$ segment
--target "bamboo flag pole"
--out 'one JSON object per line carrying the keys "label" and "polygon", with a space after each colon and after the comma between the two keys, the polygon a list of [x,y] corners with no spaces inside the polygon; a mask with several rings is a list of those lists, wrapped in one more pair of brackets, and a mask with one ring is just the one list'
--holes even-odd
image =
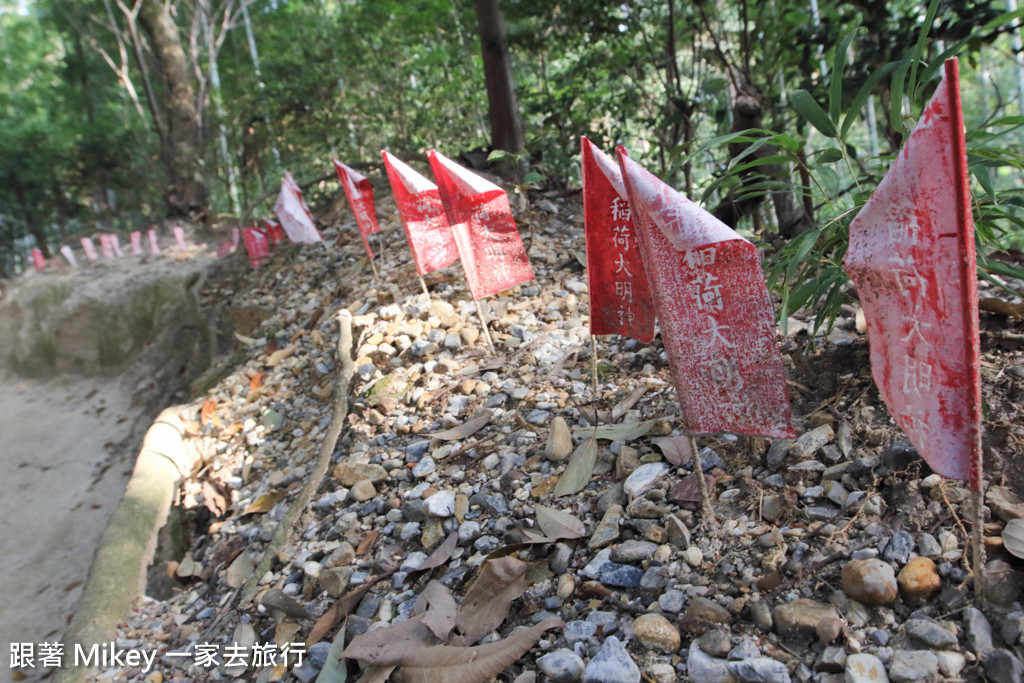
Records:
{"label": "bamboo flag pole", "polygon": [[368,256],[368,260],[370,264],[375,280],[379,278],[379,272],[374,263],[374,259]]}
{"label": "bamboo flag pole", "polygon": [[477,306],[477,312],[482,324],[483,333],[491,353],[493,355],[495,354],[495,350],[491,336],[488,327],[487,318],[484,312],[485,303],[482,298],[476,302]]}
{"label": "bamboo flag pole", "polygon": [[430,302],[430,295],[426,284],[424,278],[420,274],[419,278],[422,288],[424,294],[428,303]]}
{"label": "bamboo flag pole", "polygon": [[983,497],[981,489],[976,489],[971,492],[973,517],[971,533],[973,573],[974,577],[974,595],[985,602],[986,598],[985,555],[983,533],[983,514],[982,509]]}
{"label": "bamboo flag pole", "polygon": [[694,465],[694,470],[697,477],[697,486],[700,494],[703,514],[703,521],[707,524],[709,529],[714,529],[714,525],[715,517],[706,483],[704,477],[703,467],[700,459],[698,447],[695,438],[688,435],[690,448]]}
{"label": "bamboo flag pole", "polygon": [[594,398],[597,399],[599,393],[598,370],[597,362],[598,342],[596,335],[592,334],[591,336],[592,344],[592,373]]}

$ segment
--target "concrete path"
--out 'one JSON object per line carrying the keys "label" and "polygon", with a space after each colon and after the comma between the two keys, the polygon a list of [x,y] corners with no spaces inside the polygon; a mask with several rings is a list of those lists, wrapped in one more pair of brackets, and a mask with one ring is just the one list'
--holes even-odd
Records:
{"label": "concrete path", "polygon": [[[138,412],[117,380],[61,378],[45,382],[7,376],[0,378],[0,471],[4,488],[0,500],[0,545],[3,555],[0,570],[0,644],[6,674],[0,681],[12,680],[10,643],[61,641],[91,564],[96,545],[112,511],[122,497],[139,445]],[[33,681],[43,671],[21,670]]]}

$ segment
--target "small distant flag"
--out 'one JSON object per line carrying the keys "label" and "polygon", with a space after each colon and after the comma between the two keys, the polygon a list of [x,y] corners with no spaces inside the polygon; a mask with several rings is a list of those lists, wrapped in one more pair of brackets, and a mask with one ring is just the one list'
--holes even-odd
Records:
{"label": "small distant flag", "polygon": [[148,232],[148,238],[150,246],[151,254],[156,255],[160,254],[160,250],[155,229],[149,229]]}
{"label": "small distant flag", "polygon": [[133,231],[130,235],[132,249],[133,255],[138,256],[142,256],[141,235],[141,231]]}
{"label": "small distant flag", "polygon": [[762,274],[760,253],[754,245],[637,164],[619,147],[618,156],[660,325],[682,414],[682,427],[688,434],[726,432],[782,438],[794,436],[781,355],[777,347],[772,306]]}
{"label": "small distant flag", "polygon": [[34,267],[37,272],[41,272],[45,269],[46,265],[45,257],[40,249],[34,247],[30,249]]}
{"label": "small distant flag", "polygon": [[380,228],[376,218],[374,197],[372,187],[368,179],[336,159],[332,161],[354,216],[368,256],[373,259],[374,255],[367,238],[371,234],[379,232]]}
{"label": "small distant flag", "polygon": [[79,239],[87,258],[91,261],[97,261],[98,255],[94,243],[91,238],[85,237]]}
{"label": "small distant flag", "polygon": [[231,242],[233,250],[237,248],[239,244],[241,237],[241,230],[237,227],[232,228],[232,240]]}
{"label": "small distant flag", "polygon": [[246,227],[243,231],[243,238],[252,267],[258,267],[269,261],[269,251],[268,240],[264,232],[255,227]]}
{"label": "small distant flag", "polygon": [[69,245],[63,245],[60,249],[61,253],[67,261],[71,267],[77,267],[77,261],[72,249]]}
{"label": "small distant flag", "polygon": [[506,192],[496,185],[460,166],[434,150],[429,150],[427,154],[438,185],[439,192],[474,301],[535,278],[513,217]]}
{"label": "small distant flag", "polygon": [[264,217],[263,222],[266,228],[264,232],[270,246],[275,246],[278,244],[283,242],[285,234],[283,228],[280,223],[271,219],[265,218]]}
{"label": "small distant flag", "polygon": [[119,258],[123,258],[124,255],[120,248],[118,235],[114,234],[110,234],[110,241],[111,247],[115,255]]}
{"label": "small distant flag", "polygon": [[899,156],[851,226],[845,266],[856,287],[866,318],[873,378],[892,416],[931,467],[943,477],[970,480],[972,489],[980,492],[982,483],[979,322],[975,251],[957,61],[946,61],[944,77]]}
{"label": "small distant flag", "polygon": [[280,222],[291,241],[298,244],[309,244],[321,242],[322,239],[313,222],[311,213],[303,198],[301,190],[289,171],[285,171],[281,189],[274,210]]}
{"label": "small distant flag", "polygon": [[178,225],[173,228],[173,233],[180,251],[187,251],[187,245],[185,240],[185,236],[184,229]]}
{"label": "small distant flag", "polygon": [[102,255],[104,259],[112,259],[114,256],[111,237],[109,234],[101,234],[100,237],[101,249]]}
{"label": "small distant flag", "polygon": [[381,150],[387,173],[418,274],[423,275],[446,267],[458,259],[459,253],[451,232],[437,185],[386,151]]}
{"label": "small distant flag", "polygon": [[593,335],[622,334],[647,343],[654,337],[655,312],[647,277],[636,236],[630,207],[618,164],[585,137],[581,137],[585,235],[590,305],[590,331]]}

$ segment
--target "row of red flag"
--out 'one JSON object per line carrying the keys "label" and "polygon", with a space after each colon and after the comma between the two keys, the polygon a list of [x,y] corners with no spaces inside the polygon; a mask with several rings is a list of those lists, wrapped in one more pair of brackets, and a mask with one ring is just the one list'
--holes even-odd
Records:
{"label": "row of red flag", "polygon": [[[100,246],[100,251],[97,251],[95,243],[91,237],[83,237],[79,239],[83,251],[89,261],[99,261],[101,253],[103,259],[124,258],[124,253],[120,246],[119,235],[111,233],[99,234]],[[36,247],[31,247],[30,252],[35,270],[42,271],[48,266],[42,250]],[[134,231],[130,233],[131,246],[133,255],[140,256],[144,255],[141,231]],[[77,267],[78,261],[73,249],[70,245],[63,245],[60,249],[61,254],[71,267]],[[184,229],[179,226],[174,226],[173,233],[180,251],[188,251]],[[155,228],[147,232],[151,255],[156,255],[161,253]]]}
{"label": "row of red flag", "polygon": [[[682,413],[682,428],[689,433],[729,432],[777,437],[794,435],[781,356],[776,345],[772,309],[755,246],[641,167],[618,147],[618,164],[583,137],[582,144],[584,199],[592,334],[618,333],[649,342],[658,319]],[[851,226],[845,266],[856,287],[867,322],[873,377],[891,414],[929,465],[942,476],[970,480],[972,490],[981,491],[979,338],[975,254],[957,65],[954,59],[946,63],[945,76],[893,166]]]}

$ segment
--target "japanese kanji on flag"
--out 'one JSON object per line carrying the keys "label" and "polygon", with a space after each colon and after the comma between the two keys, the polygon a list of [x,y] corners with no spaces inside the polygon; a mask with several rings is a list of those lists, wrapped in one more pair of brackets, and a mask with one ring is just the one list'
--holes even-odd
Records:
{"label": "japanese kanji on flag", "polygon": [[972,489],[979,491],[982,483],[980,437],[981,411],[978,304],[973,222],[971,212],[957,62],[948,60],[942,81],[893,165],[851,226],[845,266],[856,287],[866,318],[873,378],[892,416],[930,466],[943,477],[971,480]]}
{"label": "japanese kanji on flag", "polygon": [[584,211],[590,306],[590,334],[622,334],[647,343],[654,337],[655,312],[646,273],[636,239],[631,213],[618,164],[585,137],[581,137]]}
{"label": "japanese kanji on flag", "polygon": [[376,218],[374,197],[371,184],[367,178],[336,159],[332,159],[333,164],[354,216],[365,248],[369,258],[373,259],[374,255],[367,238],[371,234],[379,232],[380,228]]}
{"label": "japanese kanji on flag", "polygon": [[268,241],[270,246],[275,246],[280,243],[283,242],[285,233],[280,223],[267,218],[262,218],[263,222],[266,227],[267,228],[263,231]]}
{"label": "japanese kanji on flag", "polygon": [[94,243],[91,238],[85,237],[79,239],[87,258],[91,261],[97,260],[98,256]]}
{"label": "japanese kanji on flag", "polygon": [[250,226],[243,229],[243,238],[252,267],[258,267],[269,261],[269,252],[268,239],[264,232],[255,227]]}
{"label": "japanese kanji on flag", "polygon": [[77,267],[77,261],[74,255],[72,248],[68,245],[63,245],[60,249],[62,254],[68,262],[71,267]]}
{"label": "japanese kanji on flag", "polygon": [[39,249],[34,247],[30,250],[33,261],[34,269],[38,272],[42,272],[46,266],[45,258],[42,251]]}
{"label": "japanese kanji on flag", "polygon": [[141,231],[134,231],[130,233],[130,237],[133,255],[138,256],[142,256],[141,235]]}
{"label": "japanese kanji on flag", "polygon": [[773,311],[762,271],[760,254],[753,244],[641,167],[619,147],[617,151],[662,334],[682,412],[682,428],[688,433],[729,432],[780,438],[794,436],[781,354],[777,348]]}
{"label": "japanese kanji on flag", "polygon": [[451,232],[437,185],[386,151],[381,150],[387,173],[418,274],[423,275],[443,268],[453,263],[460,256]]}
{"label": "japanese kanji on flag", "polygon": [[322,238],[313,223],[311,214],[302,197],[301,190],[289,171],[285,171],[285,176],[282,181],[282,186],[274,210],[281,224],[291,241],[298,244],[308,244],[320,242]]}
{"label": "japanese kanji on flag", "polygon": [[427,153],[445,211],[474,300],[499,292],[534,278],[525,249],[512,215],[506,192],[496,185],[460,166],[433,149]]}

